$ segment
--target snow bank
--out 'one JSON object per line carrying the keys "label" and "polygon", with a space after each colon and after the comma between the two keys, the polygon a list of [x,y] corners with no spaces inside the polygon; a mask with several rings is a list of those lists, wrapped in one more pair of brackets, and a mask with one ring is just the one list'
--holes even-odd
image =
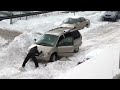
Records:
{"label": "snow bank", "polygon": [[0,61],[3,63],[1,64],[5,64],[9,65],[9,64],[13,65],[14,64],[21,63],[26,55],[27,50],[30,45],[34,43],[34,38],[37,38],[41,36],[42,35],[39,35],[35,33],[24,33],[22,34],[21,34],[14,39],[7,48],[5,48],[2,52],[1,50],[1,55],[0,56],[1,60]]}
{"label": "snow bank", "polygon": [[86,61],[86,59],[90,59],[95,57],[100,54],[103,50],[103,47],[102,49],[100,48],[93,50],[89,53],[87,54],[83,60]]}
{"label": "snow bank", "polygon": [[120,46],[113,46],[115,47],[110,47],[103,50],[98,55],[91,59],[90,59],[87,61],[69,70],[65,73],[60,75],[60,76],[54,78],[61,79],[111,79],[117,74],[120,72],[119,67],[119,58],[120,50]]}

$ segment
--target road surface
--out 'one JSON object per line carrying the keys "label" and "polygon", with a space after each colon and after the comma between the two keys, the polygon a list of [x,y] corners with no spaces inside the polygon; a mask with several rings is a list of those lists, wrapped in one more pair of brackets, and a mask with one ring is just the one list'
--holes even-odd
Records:
{"label": "road surface", "polygon": [[14,40],[15,37],[21,34],[21,32],[13,31],[6,30],[0,29],[0,36],[5,39],[11,42],[13,40]]}

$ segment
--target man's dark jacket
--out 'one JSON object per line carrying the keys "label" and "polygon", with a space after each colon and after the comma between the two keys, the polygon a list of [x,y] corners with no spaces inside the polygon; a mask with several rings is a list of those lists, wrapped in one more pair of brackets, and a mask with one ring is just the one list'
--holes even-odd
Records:
{"label": "man's dark jacket", "polygon": [[31,48],[28,54],[30,54],[32,56],[39,56],[42,52],[43,51],[40,52],[38,51],[37,46],[32,48]]}

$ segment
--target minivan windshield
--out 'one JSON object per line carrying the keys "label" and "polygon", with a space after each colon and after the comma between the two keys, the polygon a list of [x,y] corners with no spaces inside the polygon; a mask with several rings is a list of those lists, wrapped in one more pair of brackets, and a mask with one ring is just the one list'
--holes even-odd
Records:
{"label": "minivan windshield", "polygon": [[44,34],[36,43],[36,44],[45,46],[49,46],[54,47],[56,44],[58,40],[58,36],[48,34]]}

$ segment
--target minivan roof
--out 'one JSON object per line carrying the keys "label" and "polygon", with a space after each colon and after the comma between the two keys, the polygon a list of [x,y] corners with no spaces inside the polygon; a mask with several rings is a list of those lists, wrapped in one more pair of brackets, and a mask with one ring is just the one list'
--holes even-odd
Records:
{"label": "minivan roof", "polygon": [[58,36],[63,35],[61,34],[65,33],[65,31],[67,31],[71,30],[71,28],[63,27],[60,27],[53,29],[45,33],[46,34],[50,34]]}

